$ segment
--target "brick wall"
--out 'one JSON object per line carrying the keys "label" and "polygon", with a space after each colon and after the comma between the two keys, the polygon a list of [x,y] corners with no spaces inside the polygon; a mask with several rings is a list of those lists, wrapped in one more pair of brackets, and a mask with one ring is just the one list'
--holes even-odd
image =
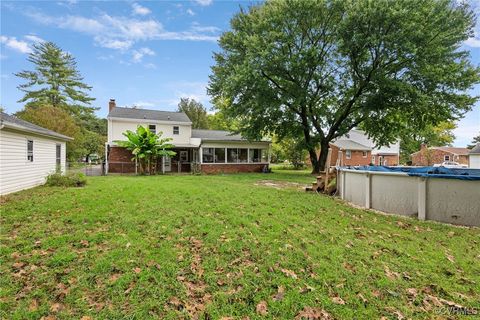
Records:
{"label": "brick wall", "polygon": [[131,160],[133,156],[131,152],[125,148],[121,147],[112,146],[109,153],[108,158],[108,173],[135,173],[135,162]]}
{"label": "brick wall", "polygon": [[[351,158],[347,159],[345,150],[344,149],[342,153],[343,165],[359,166],[357,165],[366,165],[370,164],[371,160],[371,151],[366,151],[366,157],[364,157],[364,155],[363,151],[356,150],[352,150],[351,153]],[[331,166],[335,166],[338,158],[339,158],[339,148],[333,145],[329,145],[332,150]]]}
{"label": "brick wall", "polygon": [[202,173],[210,174],[223,173],[228,173],[249,172],[262,172],[263,167],[267,164],[202,164],[201,169]]}
{"label": "brick wall", "polygon": [[459,163],[468,165],[468,155],[464,155],[456,156],[450,152],[445,151],[436,149],[430,149],[422,148],[419,152],[412,154],[411,159],[412,157],[412,165],[417,166],[431,166],[435,164],[439,164],[443,163],[446,155],[450,157],[449,161],[454,161]]}

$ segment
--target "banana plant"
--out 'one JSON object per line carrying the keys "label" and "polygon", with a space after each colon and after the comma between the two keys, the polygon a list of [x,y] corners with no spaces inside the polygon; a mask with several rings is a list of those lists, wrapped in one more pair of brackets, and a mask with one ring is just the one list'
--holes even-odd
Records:
{"label": "banana plant", "polygon": [[167,156],[171,157],[177,154],[171,150],[174,146],[169,143],[172,139],[170,138],[161,138],[162,132],[156,134],[152,132],[147,128],[142,126],[138,126],[135,132],[130,130],[123,133],[127,140],[119,141],[115,141],[119,146],[124,147],[132,152],[133,157],[131,160],[137,162],[140,166],[140,173],[155,174],[156,172],[156,162],[159,157]]}

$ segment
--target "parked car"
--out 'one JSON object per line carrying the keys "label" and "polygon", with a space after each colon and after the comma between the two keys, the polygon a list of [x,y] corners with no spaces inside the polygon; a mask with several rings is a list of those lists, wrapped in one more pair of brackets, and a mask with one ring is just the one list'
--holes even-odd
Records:
{"label": "parked car", "polygon": [[435,164],[432,166],[437,167],[455,168],[468,168],[468,166],[464,164],[456,163],[458,162],[448,161],[444,161],[443,163],[439,164]]}

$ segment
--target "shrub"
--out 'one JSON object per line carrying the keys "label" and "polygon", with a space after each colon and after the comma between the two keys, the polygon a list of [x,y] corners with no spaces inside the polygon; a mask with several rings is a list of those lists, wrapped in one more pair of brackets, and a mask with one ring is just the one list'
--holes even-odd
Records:
{"label": "shrub", "polygon": [[86,176],[82,173],[71,173],[64,175],[60,173],[53,173],[55,174],[51,174],[47,177],[46,184],[47,186],[51,186],[74,187],[81,187],[87,184]]}

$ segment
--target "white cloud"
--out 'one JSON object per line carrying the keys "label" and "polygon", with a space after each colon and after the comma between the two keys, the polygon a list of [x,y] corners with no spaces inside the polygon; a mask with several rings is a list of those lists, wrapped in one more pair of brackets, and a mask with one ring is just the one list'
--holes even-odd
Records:
{"label": "white cloud", "polygon": [[31,42],[36,43],[40,43],[45,42],[45,40],[35,35],[31,34],[27,35],[26,35],[23,37]]}
{"label": "white cloud", "polygon": [[219,39],[216,34],[221,30],[212,26],[201,26],[197,23],[193,24],[189,29],[182,31],[171,31],[165,30],[162,24],[157,20],[152,18],[138,17],[112,16],[105,13],[94,17],[88,17],[77,15],[55,16],[47,15],[37,10],[25,11],[25,15],[38,22],[47,25],[52,25],[64,29],[72,30],[92,37],[95,44],[100,47],[127,52],[132,55],[133,62],[140,62],[147,55],[152,55],[144,50],[130,50],[134,45],[140,42],[157,40],[162,41],[168,40],[189,41],[208,41],[215,42]]}
{"label": "white cloud", "polygon": [[195,14],[195,12],[189,8],[190,9],[185,10],[187,11],[185,12],[191,16],[194,16]]}
{"label": "white cloud", "polygon": [[144,7],[137,3],[134,3],[132,4],[133,14],[140,15],[147,15],[151,13],[151,10],[145,7]]}
{"label": "white cloud", "polygon": [[208,6],[212,4],[213,0],[195,0],[195,2],[202,6]]}
{"label": "white cloud", "polygon": [[132,54],[132,58],[134,63],[138,63],[141,62],[144,56],[154,56],[155,54],[155,52],[149,48],[145,47],[144,47],[137,50],[133,50]]}
{"label": "white cloud", "polygon": [[144,101],[136,101],[138,102],[134,102],[133,105],[138,107],[145,108],[153,107],[156,105],[152,102]]}
{"label": "white cloud", "polygon": [[32,52],[32,50],[30,47],[28,42],[21,40],[17,40],[16,37],[9,37],[1,35],[0,38],[0,42],[9,48],[22,53],[27,54]]}
{"label": "white cloud", "polygon": [[471,47],[480,47],[480,38],[474,37],[467,39],[464,43],[464,45]]}

